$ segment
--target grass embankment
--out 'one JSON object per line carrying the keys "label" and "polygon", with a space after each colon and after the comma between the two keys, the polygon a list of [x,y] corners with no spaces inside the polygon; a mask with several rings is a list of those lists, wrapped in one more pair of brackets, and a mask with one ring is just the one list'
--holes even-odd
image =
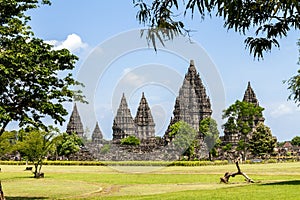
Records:
{"label": "grass embankment", "polygon": [[[114,168],[103,166],[56,166],[52,165],[42,166],[45,173],[45,179],[33,179],[30,171],[24,171],[25,165],[1,165],[2,171],[0,174],[0,178],[7,200],[49,199],[186,199],[290,199],[300,199],[300,162],[294,163],[262,164],[251,165],[247,164],[241,165],[241,169],[258,183],[248,184],[244,182],[243,177],[239,176],[230,179],[230,184],[219,184],[219,178],[227,171],[236,171],[235,165],[222,165],[204,166],[184,167],[178,166],[150,168],[146,166],[140,167],[114,167]],[[127,173],[131,170],[140,172],[138,173]]]}

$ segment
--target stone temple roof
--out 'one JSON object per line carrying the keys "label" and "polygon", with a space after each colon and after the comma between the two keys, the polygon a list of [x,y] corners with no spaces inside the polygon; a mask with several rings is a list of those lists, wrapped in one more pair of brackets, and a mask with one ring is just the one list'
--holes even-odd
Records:
{"label": "stone temple roof", "polygon": [[70,117],[69,123],[68,123],[66,132],[69,134],[73,133],[71,132],[75,132],[79,135],[77,136],[83,137],[84,132],[83,125],[81,121],[80,115],[79,114],[76,103],[75,102],[72,113]]}
{"label": "stone temple roof", "polygon": [[[203,119],[211,116],[212,112],[210,100],[207,94],[206,95],[206,90],[198,73],[193,60],[191,60],[188,70],[183,81],[183,83],[179,91],[179,94],[176,99],[174,108],[173,113],[173,117],[171,120],[169,127],[173,124],[179,121],[184,121],[190,125],[190,126],[196,130],[199,130],[199,122]],[[167,137],[170,130],[168,129],[165,135]]]}
{"label": "stone temple roof", "polygon": [[153,137],[155,137],[155,125],[151,112],[151,110],[145,97],[145,96],[143,91],[142,95],[136,115],[135,120],[134,119],[137,129],[137,137],[141,139],[145,139]]}
{"label": "stone temple roof", "polygon": [[259,106],[259,103],[257,98],[256,97],[256,93],[255,95],[254,91],[251,86],[250,82],[249,80],[248,85],[243,98],[243,101],[255,104],[257,106]]}
{"label": "stone temple roof", "polygon": [[117,111],[117,113],[114,119],[113,126],[113,138],[116,139],[120,139],[126,136],[131,135],[135,135],[136,133],[136,128],[129,108],[128,107],[128,106],[124,93],[123,93],[119,107]]}
{"label": "stone temple roof", "polygon": [[92,140],[93,142],[103,139],[103,135],[99,127],[98,122],[97,122],[94,130],[92,134]]}

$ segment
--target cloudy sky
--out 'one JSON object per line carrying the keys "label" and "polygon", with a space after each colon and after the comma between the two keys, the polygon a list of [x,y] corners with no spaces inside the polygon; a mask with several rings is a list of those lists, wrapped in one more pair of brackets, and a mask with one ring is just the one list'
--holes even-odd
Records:
{"label": "cloudy sky", "polygon": [[[217,18],[208,18],[203,21],[195,16],[194,21],[187,19],[187,24],[192,30],[192,44],[185,38],[180,38],[162,48],[157,53],[149,48],[145,39],[138,37],[139,29],[143,27],[135,20],[136,10],[133,6],[131,1],[67,0],[63,1],[53,0],[51,6],[43,6],[38,9],[29,12],[32,18],[30,24],[36,36],[41,38],[53,45],[55,49],[66,48],[79,57],[73,74],[86,85],[86,95],[89,99],[90,105],[79,105],[79,111],[82,115],[84,125],[90,135],[97,120],[106,138],[111,138],[112,130],[111,131],[112,121],[119,103],[121,94],[124,92],[134,118],[142,92],[144,92],[152,110],[156,125],[157,134],[162,135],[170,119],[177,93],[187,69],[190,59],[194,59],[198,70],[213,104],[214,115],[220,126],[223,122],[221,118],[221,111],[233,103],[238,99],[242,99],[248,81],[250,81],[259,101],[261,106],[265,108],[264,115],[266,119],[266,124],[271,128],[272,132],[280,141],[289,140],[300,133],[300,110],[295,103],[287,100],[289,93],[283,81],[294,75],[299,67],[297,63],[299,54],[296,43],[300,32],[290,32],[288,37],[280,40],[281,49],[273,49],[271,53],[266,54],[264,60],[257,61],[250,55],[243,42],[246,37],[234,32],[224,29],[222,20]],[[72,104],[67,104],[68,111],[72,111]],[[60,129],[65,130],[66,124]],[[69,115],[65,118],[68,122]]]}

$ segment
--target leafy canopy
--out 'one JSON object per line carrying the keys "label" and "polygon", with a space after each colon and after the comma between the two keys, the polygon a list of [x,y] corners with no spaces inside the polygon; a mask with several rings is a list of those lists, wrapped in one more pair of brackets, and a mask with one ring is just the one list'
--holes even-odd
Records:
{"label": "leafy canopy", "polygon": [[262,123],[259,123],[256,127],[254,132],[253,133],[251,138],[249,141],[249,149],[251,153],[255,156],[262,156],[270,154],[273,152],[277,141],[272,135],[270,128],[266,126]]}
{"label": "leafy canopy", "polygon": [[251,133],[257,122],[262,116],[262,111],[265,109],[252,103],[237,100],[237,101],[228,108],[227,109],[223,111],[223,119],[227,119],[227,121],[223,126],[224,129],[230,133],[239,133],[242,135],[246,136],[250,133]]}
{"label": "leafy canopy", "polygon": [[137,137],[130,135],[132,136],[129,136],[125,138],[122,139],[121,142],[122,145],[131,145],[135,146],[140,145],[140,141]]}
{"label": "leafy canopy", "polygon": [[20,127],[30,124],[36,127],[41,127],[46,128],[42,120],[47,116],[53,119],[55,123],[61,124],[65,121],[63,117],[67,115],[67,112],[62,105],[63,102],[72,101],[74,96],[77,100],[83,101],[83,97],[80,91],[76,91],[71,89],[74,85],[81,85],[72,76],[70,72],[74,67],[77,57],[65,49],[59,50],[53,50],[51,45],[47,44],[42,40],[34,37],[27,23],[31,18],[24,13],[29,10],[37,7],[42,3],[49,4],[49,1],[27,0],[11,0],[9,1],[0,1],[0,13],[1,17],[0,22],[0,80],[1,84],[0,89],[0,135],[4,132],[7,125],[13,121],[17,121]]}
{"label": "leafy canopy", "polygon": [[22,157],[26,158],[29,161],[33,162],[33,163],[35,167],[34,175],[37,179],[38,178],[41,172],[42,165],[45,158],[51,151],[54,144],[52,138],[59,133],[58,129],[50,127],[47,131],[41,129],[33,128],[21,129],[18,134],[18,140],[15,147],[20,153]]}
{"label": "leafy canopy", "polygon": [[83,146],[83,142],[81,138],[75,133],[74,132],[70,134],[66,133],[63,133],[57,136],[53,139],[53,143],[55,144],[56,152],[58,156],[64,156],[69,157],[70,155],[75,153],[79,151],[81,146]]}
{"label": "leafy canopy", "polygon": [[178,121],[170,126],[170,130],[169,136],[173,138],[172,141],[172,142],[179,151],[188,152],[192,152],[194,144],[194,140],[195,142],[197,132],[187,123],[183,121]]}
{"label": "leafy canopy", "polygon": [[136,17],[139,22],[144,25],[150,27],[147,36],[148,41],[151,41],[155,48],[155,39],[159,39],[163,44],[163,40],[169,40],[178,35],[189,35],[190,31],[189,28],[186,28],[184,19],[189,16],[193,19],[195,15],[199,15],[203,19],[207,16],[214,16],[223,18],[224,22],[224,27],[229,30],[233,30],[249,37],[244,41],[246,46],[253,55],[259,59],[263,57],[263,53],[267,51],[271,51],[272,47],[279,47],[278,38],[286,37],[291,29],[300,30],[300,5],[298,0],[274,0],[270,1],[254,0],[236,0],[232,1],[224,0],[190,0],[186,1],[174,0],[154,0],[150,1],[140,0],[134,0],[133,3],[138,9]]}
{"label": "leafy canopy", "polygon": [[[288,81],[283,81],[288,84],[288,90],[290,91],[289,100],[294,100],[294,102],[298,104],[299,107],[300,105],[300,69],[299,69],[297,74],[291,77]],[[299,38],[297,45],[298,43],[299,51],[299,59],[298,63],[300,66],[300,40]]]}
{"label": "leafy canopy", "polygon": [[291,140],[291,144],[296,146],[300,146],[300,136],[296,136]]}
{"label": "leafy canopy", "polygon": [[209,157],[210,161],[212,153],[215,157],[217,152],[215,148],[215,147],[219,145],[220,141],[219,136],[219,132],[217,127],[217,123],[213,118],[209,117],[207,117],[200,121],[199,130],[199,132],[203,134],[204,140],[204,141],[206,144],[209,151]]}
{"label": "leafy canopy", "polygon": [[237,101],[228,108],[227,109],[223,111],[223,119],[227,119],[227,122],[223,125],[224,131],[225,132],[229,134],[236,134],[239,136],[239,140],[238,144],[237,149],[238,150],[243,152],[243,159],[246,159],[246,157],[248,150],[249,146],[248,142],[254,129],[262,115],[263,108],[252,103],[237,100]]}

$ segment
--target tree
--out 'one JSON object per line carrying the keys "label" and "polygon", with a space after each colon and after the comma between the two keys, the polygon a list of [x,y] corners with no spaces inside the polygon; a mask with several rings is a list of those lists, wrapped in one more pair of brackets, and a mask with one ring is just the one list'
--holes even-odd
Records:
{"label": "tree", "polygon": [[179,35],[189,34],[190,30],[186,28],[184,18],[189,16],[193,19],[195,15],[199,15],[203,20],[207,15],[211,17],[212,15],[223,18],[224,22],[224,28],[231,29],[244,35],[248,35],[244,42],[254,56],[258,58],[263,58],[263,53],[271,50],[273,46],[279,47],[278,38],[287,37],[288,32],[292,29],[296,30],[300,30],[300,6],[298,0],[292,0],[282,1],[284,0],[269,1],[253,0],[255,1],[245,0],[228,1],[226,0],[190,0],[186,1],[170,0],[154,0],[147,3],[143,0],[134,0],[133,3],[138,9],[136,17],[139,22],[150,27],[147,37],[154,45],[157,38],[162,44],[164,39],[173,39],[174,36]]}
{"label": "tree", "polygon": [[[297,74],[290,78],[289,80],[283,82],[288,84],[288,89],[290,92],[290,94],[288,98],[290,100],[294,100],[295,103],[298,103],[298,106],[300,106],[300,69],[299,69]],[[300,38],[297,44],[298,44],[299,49],[299,59],[298,63],[300,66]]]}
{"label": "tree", "polygon": [[68,159],[69,157],[69,156],[79,151],[81,146],[83,145],[83,142],[81,138],[75,133],[67,134],[69,133],[62,133],[54,138],[53,141],[53,142],[55,146],[55,151],[58,156],[66,156]]}
{"label": "tree", "polygon": [[223,119],[227,118],[227,122],[223,125],[224,131],[226,131],[229,133],[234,134],[238,134],[240,139],[238,143],[238,147],[237,150],[241,150],[243,153],[243,159],[246,160],[247,153],[248,149],[248,144],[249,138],[250,138],[257,123],[262,116],[262,111],[265,110],[261,107],[248,102],[242,101],[238,101],[238,100],[228,108],[227,109],[223,111]]}
{"label": "tree", "polygon": [[256,127],[254,132],[253,133],[251,138],[249,141],[249,149],[251,153],[255,156],[263,157],[263,156],[271,154],[273,152],[276,145],[277,140],[272,135],[270,128],[266,126],[262,123],[259,123]]}
{"label": "tree", "polygon": [[169,137],[172,138],[172,144],[176,147],[178,151],[182,153],[182,155],[186,156],[190,159],[194,156],[195,152],[195,146],[197,142],[196,139],[196,134],[197,132],[187,123],[183,121],[178,121],[170,126],[170,130]]}
{"label": "tree", "polygon": [[31,17],[25,15],[25,11],[38,7],[39,2],[50,4],[47,0],[40,1],[36,0],[12,0],[10,1],[1,1],[0,6],[0,15],[1,13],[0,27],[0,80],[1,84],[0,89],[0,134],[1,136],[8,124],[13,121],[17,121],[20,127],[27,125],[31,125],[38,127],[46,128],[42,120],[47,116],[53,119],[55,123],[61,124],[65,121],[63,117],[68,114],[62,103],[72,101],[74,97],[77,100],[83,101],[83,97],[80,91],[75,91],[70,87],[81,84],[73,78],[71,73],[65,73],[73,69],[77,57],[65,49],[59,50],[53,50],[51,45],[47,44],[42,40],[35,37],[27,24]]}
{"label": "tree", "polygon": [[41,170],[43,163],[43,161],[47,155],[48,155],[51,150],[53,146],[52,138],[58,133],[58,129],[57,129],[50,127],[47,131],[40,129],[34,128],[20,129],[18,137],[18,141],[16,145],[16,149],[20,152],[21,156],[25,157],[27,160],[33,162],[35,168],[34,171],[34,177],[39,179],[42,175]]}
{"label": "tree", "polygon": [[[207,16],[214,16],[223,18],[224,22],[224,27],[228,30],[232,30],[248,37],[244,41],[246,47],[254,57],[259,59],[263,58],[265,52],[270,52],[273,47],[280,47],[278,40],[287,36],[290,30],[300,30],[300,5],[298,0],[275,0],[269,1],[253,0],[237,0],[233,1],[223,0],[190,0],[186,1],[170,0],[153,0],[148,3],[143,0],[134,0],[133,3],[138,9],[136,17],[140,24],[146,25],[150,29],[141,31],[143,36],[146,31],[146,38],[148,42],[153,44],[155,51],[157,40],[164,45],[164,40],[172,40],[175,36],[182,35],[190,35],[191,30],[184,25],[187,24],[184,19],[189,16],[193,19],[195,15],[200,16],[201,21]],[[289,98],[300,104],[300,70],[297,75],[292,77],[288,82],[288,88],[291,92]]]}
{"label": "tree", "polygon": [[13,153],[14,149],[13,147],[16,142],[17,132],[15,131],[10,131],[12,132],[6,131],[0,137],[0,159],[7,159],[7,154]]}
{"label": "tree", "polygon": [[199,131],[203,134],[204,138],[204,142],[205,142],[208,148],[209,152],[209,158],[211,161],[212,151],[213,153],[215,151],[215,147],[218,141],[219,137],[219,132],[218,130],[216,121],[212,118],[211,117],[207,117],[200,121]]}
{"label": "tree", "polygon": [[291,140],[291,144],[296,146],[300,146],[300,136],[296,136]]}

